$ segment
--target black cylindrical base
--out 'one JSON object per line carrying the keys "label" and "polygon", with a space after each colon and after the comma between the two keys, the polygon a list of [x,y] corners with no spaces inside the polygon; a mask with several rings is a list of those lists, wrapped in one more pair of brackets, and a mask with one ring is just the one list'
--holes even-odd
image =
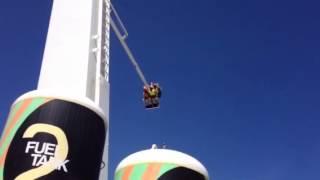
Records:
{"label": "black cylindrical base", "polygon": [[1,140],[0,179],[7,180],[11,180],[15,179],[22,180],[29,180],[33,179],[46,180],[98,180],[101,165],[106,133],[106,129],[103,118],[89,108],[79,104],[65,100],[59,99],[38,97],[40,98],[31,98],[22,100],[14,105],[12,109],[4,132]]}

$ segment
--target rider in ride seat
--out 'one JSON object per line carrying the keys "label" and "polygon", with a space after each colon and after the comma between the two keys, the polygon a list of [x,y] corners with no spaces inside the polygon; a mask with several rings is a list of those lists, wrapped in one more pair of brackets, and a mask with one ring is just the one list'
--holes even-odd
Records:
{"label": "rider in ride seat", "polygon": [[150,86],[144,86],[144,92],[143,90],[144,97],[144,101],[146,109],[147,108],[154,108],[159,107],[159,99],[161,96],[161,90],[158,84],[151,83]]}
{"label": "rider in ride seat", "polygon": [[151,98],[148,87],[146,86],[144,86],[143,91],[143,100],[146,108],[150,108],[152,107],[152,103]]}

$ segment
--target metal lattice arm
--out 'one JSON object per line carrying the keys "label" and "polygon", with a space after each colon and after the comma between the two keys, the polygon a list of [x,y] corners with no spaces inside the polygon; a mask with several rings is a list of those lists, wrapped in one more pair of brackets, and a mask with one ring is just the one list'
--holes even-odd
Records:
{"label": "metal lattice arm", "polygon": [[148,86],[148,83],[142,71],[132,53],[125,40],[126,39],[128,35],[127,31],[124,26],[121,20],[113,6],[111,4],[112,11],[114,12],[116,19],[120,25],[123,31],[124,31],[124,35],[122,35],[119,29],[116,24],[113,20],[114,19],[110,18],[110,22],[111,26],[120,42],[129,58],[135,68],[135,69],[141,80],[145,86]]}

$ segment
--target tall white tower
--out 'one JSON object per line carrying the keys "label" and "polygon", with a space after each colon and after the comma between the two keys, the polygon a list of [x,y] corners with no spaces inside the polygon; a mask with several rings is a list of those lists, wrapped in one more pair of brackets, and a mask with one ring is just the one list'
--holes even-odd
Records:
{"label": "tall white tower", "polygon": [[20,180],[42,179],[51,180],[70,180],[107,179],[108,147],[109,107],[109,48],[110,26],[110,0],[54,0],[38,86],[37,90],[25,94],[18,98],[12,105],[5,129],[2,135],[0,145],[0,179],[7,180],[15,179]]}

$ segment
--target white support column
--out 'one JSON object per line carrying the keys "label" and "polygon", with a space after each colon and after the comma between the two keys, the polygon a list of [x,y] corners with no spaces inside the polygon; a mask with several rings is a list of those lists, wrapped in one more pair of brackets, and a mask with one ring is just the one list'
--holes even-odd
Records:
{"label": "white support column", "polygon": [[60,94],[68,95],[81,98],[89,98],[108,115],[108,107],[109,87],[108,83],[109,47],[109,34],[110,32],[109,23],[104,23],[109,19],[110,11],[110,1],[98,0],[89,1],[87,0],[54,0],[47,38],[38,86],[38,90]]}
{"label": "white support column", "polygon": [[[110,7],[111,3],[110,0],[103,0],[102,5],[102,18],[101,25],[102,29],[101,40],[102,38],[101,47],[101,61],[100,72],[104,76],[100,77],[101,81],[101,85],[100,87],[107,90],[108,91],[103,91],[101,94],[100,101],[102,105],[106,107],[106,109],[105,113],[107,117],[108,121],[109,119],[109,107],[110,85],[109,81],[110,49]],[[105,146],[104,150],[103,159],[105,166],[101,171],[99,180],[107,180],[108,178],[109,156],[109,128],[107,131]],[[105,93],[107,94],[102,94]]]}
{"label": "white support column", "polygon": [[38,85],[38,91],[60,95],[74,99],[85,99],[91,101],[99,109],[103,112],[106,126],[107,135],[103,159],[106,165],[101,171],[100,179],[107,179],[108,162],[109,132],[109,92],[110,88],[109,79],[109,63],[110,29],[110,0],[54,0],[42,64]]}
{"label": "white support column", "polygon": [[45,90],[66,93],[71,93],[80,96],[86,96],[86,86],[88,82],[87,73],[89,72],[88,67],[92,60],[89,57],[90,49],[91,26],[93,22],[92,16],[94,15],[93,2],[86,0],[54,0],[45,49],[38,86],[38,90]]}

